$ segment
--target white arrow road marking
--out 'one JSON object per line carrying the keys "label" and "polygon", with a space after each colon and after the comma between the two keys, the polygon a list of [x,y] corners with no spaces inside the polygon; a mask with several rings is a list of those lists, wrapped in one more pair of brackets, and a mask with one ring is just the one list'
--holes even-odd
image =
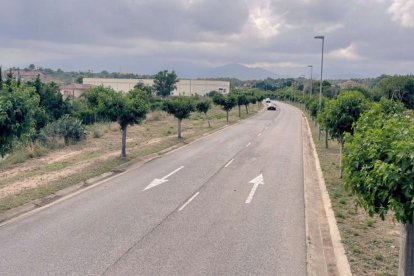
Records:
{"label": "white arrow road marking", "polygon": [[174,174],[183,168],[185,167],[183,165],[172,172],[160,179],[154,179],[143,191],[157,186],[168,181],[168,179],[167,178]]}
{"label": "white arrow road marking", "polygon": [[195,194],[180,207],[178,211],[182,211],[187,205],[199,195],[199,192],[198,192]]}
{"label": "white arrow road marking", "polygon": [[235,159],[231,159],[224,167],[227,168],[234,160]]}
{"label": "white arrow road marking", "polygon": [[264,183],[263,175],[261,173],[260,175],[256,177],[249,182],[250,183],[254,184],[251,190],[249,195],[246,200],[245,203],[248,204],[252,201],[254,195],[259,185],[263,185]]}

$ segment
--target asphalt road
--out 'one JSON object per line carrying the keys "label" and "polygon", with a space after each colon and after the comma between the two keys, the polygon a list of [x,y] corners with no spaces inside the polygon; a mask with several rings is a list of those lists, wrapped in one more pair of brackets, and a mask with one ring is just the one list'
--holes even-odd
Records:
{"label": "asphalt road", "polygon": [[80,194],[0,227],[0,275],[306,275],[306,256],[303,181],[301,114],[298,110],[278,102],[279,111],[265,111],[251,118],[145,164]]}

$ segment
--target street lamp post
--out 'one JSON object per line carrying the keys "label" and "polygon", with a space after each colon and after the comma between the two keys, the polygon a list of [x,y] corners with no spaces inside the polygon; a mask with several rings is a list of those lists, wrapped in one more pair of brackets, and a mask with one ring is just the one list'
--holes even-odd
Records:
{"label": "street lamp post", "polygon": [[310,92],[309,94],[311,98],[313,91],[313,65],[308,65],[307,67],[311,68],[310,69],[310,79],[311,83],[310,88]]}
{"label": "street lamp post", "polygon": [[[321,39],[322,41],[322,49],[321,62],[321,66],[320,83],[319,100],[319,111],[321,111],[322,99],[322,89],[323,71],[323,61],[324,43],[324,36],[316,36],[313,38],[317,39]],[[320,125],[319,127],[318,138],[320,141],[320,133],[321,135]],[[327,147],[327,138],[326,136],[325,146]]]}

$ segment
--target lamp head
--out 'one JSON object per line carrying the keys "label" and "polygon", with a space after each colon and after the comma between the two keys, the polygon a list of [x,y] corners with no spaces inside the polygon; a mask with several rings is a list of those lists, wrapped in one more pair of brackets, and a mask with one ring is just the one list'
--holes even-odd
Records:
{"label": "lamp head", "polygon": [[312,69],[313,65],[309,65],[306,67],[311,67]]}
{"label": "lamp head", "polygon": [[318,39],[324,39],[324,36],[316,36],[313,38]]}

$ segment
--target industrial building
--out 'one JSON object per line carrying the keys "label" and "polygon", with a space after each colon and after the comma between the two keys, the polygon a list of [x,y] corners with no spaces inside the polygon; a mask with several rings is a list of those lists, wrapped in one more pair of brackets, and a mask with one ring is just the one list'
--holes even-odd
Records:
{"label": "industrial building", "polygon": [[[179,80],[176,84],[176,89],[172,93],[172,95],[176,96],[180,95],[184,96],[197,95],[203,96],[212,91],[216,91],[221,93],[226,94],[230,91],[230,83],[227,81],[199,80]],[[155,83],[153,79],[117,79],[95,78],[83,78],[83,84],[85,84],[97,86],[101,85],[105,87],[109,87],[117,91],[125,92],[126,93],[132,89],[138,83],[143,83],[144,85],[151,86]]]}

